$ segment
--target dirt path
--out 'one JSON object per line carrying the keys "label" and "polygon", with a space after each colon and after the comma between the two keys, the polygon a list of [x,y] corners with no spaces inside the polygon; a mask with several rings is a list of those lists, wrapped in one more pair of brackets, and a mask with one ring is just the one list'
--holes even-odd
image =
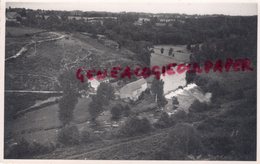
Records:
{"label": "dirt path", "polygon": [[86,157],[90,155],[90,154],[97,153],[100,151],[110,151],[110,150],[119,146],[123,144],[129,144],[137,142],[141,142],[155,137],[158,136],[163,135],[167,129],[170,129],[168,128],[162,131],[158,133],[158,132],[151,135],[152,134],[149,134],[145,136],[140,136],[137,138],[132,139],[124,141],[114,144],[99,148],[90,150],[86,152],[72,155],[70,156],[66,156],[66,159],[87,159]]}
{"label": "dirt path", "polygon": [[65,37],[65,35],[62,35],[56,32],[49,32],[56,35],[59,37],[47,39],[36,41],[34,41],[25,45],[25,46],[20,49],[18,53],[17,53],[13,56],[6,58],[5,61],[10,61],[8,60],[14,59],[22,55],[26,52],[28,51],[29,47],[37,43],[41,43],[46,42],[59,40]]}

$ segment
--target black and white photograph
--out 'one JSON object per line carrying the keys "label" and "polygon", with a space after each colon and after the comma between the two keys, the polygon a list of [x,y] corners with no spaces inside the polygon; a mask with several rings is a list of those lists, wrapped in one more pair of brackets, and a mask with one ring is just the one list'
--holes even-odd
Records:
{"label": "black and white photograph", "polygon": [[2,82],[4,87],[3,99],[3,160],[77,160],[116,160],[194,161],[257,161],[257,46],[258,2],[213,1],[194,2],[188,1],[138,0],[77,0],[52,1],[36,0],[7,0],[1,8],[3,14],[1,18],[4,22],[3,39],[4,73]]}

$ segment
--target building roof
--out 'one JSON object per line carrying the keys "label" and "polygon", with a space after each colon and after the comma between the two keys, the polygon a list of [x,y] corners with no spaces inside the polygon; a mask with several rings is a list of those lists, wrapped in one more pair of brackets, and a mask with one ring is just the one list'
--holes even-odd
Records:
{"label": "building roof", "polygon": [[120,91],[131,92],[136,90],[140,88],[141,88],[142,85],[146,83],[147,83],[145,79],[143,78],[142,78],[138,80],[127,84],[123,87],[120,89]]}

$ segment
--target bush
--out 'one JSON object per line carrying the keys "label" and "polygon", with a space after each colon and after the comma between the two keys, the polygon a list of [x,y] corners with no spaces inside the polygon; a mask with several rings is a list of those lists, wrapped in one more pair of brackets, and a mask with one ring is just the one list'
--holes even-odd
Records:
{"label": "bush", "polygon": [[230,98],[233,100],[236,100],[245,98],[246,97],[243,90],[241,89],[239,89],[235,91],[231,94]]}
{"label": "bush", "polygon": [[91,140],[91,133],[90,132],[85,130],[86,131],[82,131],[81,136],[81,142],[86,143],[90,142]]}
{"label": "bush", "polygon": [[210,154],[215,155],[222,155],[226,156],[229,155],[234,148],[235,145],[231,137],[223,134],[215,134],[209,137],[205,138],[205,145],[209,146],[208,147],[208,150]]}
{"label": "bush", "polygon": [[135,116],[129,118],[128,119],[125,123],[121,128],[119,133],[125,136],[132,136],[140,134],[149,132],[151,129],[151,125],[148,119],[144,118],[141,119]]}
{"label": "bush", "polygon": [[190,112],[201,112],[205,111],[209,109],[209,105],[208,105],[205,103],[203,103],[197,100],[195,100],[191,105],[189,109]]}
{"label": "bush", "polygon": [[5,158],[10,159],[24,159],[33,157],[33,156],[42,154],[50,152],[55,149],[53,148],[55,147],[51,147],[39,144],[39,143],[34,142],[31,144],[28,142],[23,138],[15,144],[10,147],[5,148]]}
{"label": "bush", "polygon": [[124,108],[124,116],[128,117],[131,113],[131,108],[127,105],[125,105]]}
{"label": "bush", "polygon": [[185,77],[187,84],[189,84],[194,82],[196,77],[196,73],[189,73],[187,70],[186,75],[186,79]]}
{"label": "bush", "polygon": [[226,93],[227,95],[227,92],[225,88],[223,88],[218,81],[214,81],[212,80],[208,82],[207,87],[208,89],[207,90],[212,93],[212,100],[214,100],[219,97],[223,97]]}
{"label": "bush", "polygon": [[175,114],[170,117],[173,123],[174,122],[182,120],[184,120],[188,117],[187,116],[186,112],[182,110],[178,110]]}
{"label": "bush", "polygon": [[170,118],[168,114],[165,112],[163,112],[160,117],[159,120],[153,125],[157,128],[166,128],[171,126],[172,124],[170,123],[172,123]]}
{"label": "bush", "polygon": [[214,101],[217,97],[222,96],[226,94],[227,94],[227,92],[225,88],[221,85],[220,84],[218,81],[214,80],[213,80],[209,78],[197,76],[196,75],[195,82],[204,92],[211,92],[212,94],[212,98]]}
{"label": "bush", "polygon": [[201,138],[195,128],[188,124],[177,124],[169,134],[165,142],[166,143],[162,145],[161,149],[154,154],[154,158],[168,160],[181,160],[185,159],[187,155],[199,155],[203,153],[204,151],[203,146],[201,140]]}
{"label": "bush", "polygon": [[111,119],[114,120],[119,120],[122,115],[125,116],[129,116],[129,115],[131,111],[130,107],[127,105],[124,106],[120,104],[115,105],[114,107],[112,107],[111,111],[110,111],[112,115]]}
{"label": "bush", "polygon": [[172,102],[173,110],[176,110],[178,108],[179,104],[178,98],[174,96],[172,98]]}
{"label": "bush", "polygon": [[77,127],[75,126],[67,126],[63,128],[62,128],[58,135],[58,142],[59,142],[64,145],[74,145],[79,143],[79,132]]}
{"label": "bush", "polygon": [[112,107],[111,111],[110,111],[112,115],[111,118],[113,120],[119,120],[123,112],[123,110],[124,110],[122,105],[120,104],[115,105],[114,107]]}

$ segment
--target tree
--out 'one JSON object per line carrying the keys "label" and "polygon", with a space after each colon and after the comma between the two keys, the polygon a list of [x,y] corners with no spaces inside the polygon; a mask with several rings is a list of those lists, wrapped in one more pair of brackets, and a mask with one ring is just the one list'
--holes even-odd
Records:
{"label": "tree", "polygon": [[71,145],[78,144],[80,139],[80,136],[79,131],[77,127],[78,126],[66,126],[68,127],[64,127],[59,131],[58,136],[58,141],[63,144],[66,145]]}
{"label": "tree", "polygon": [[60,75],[58,79],[60,84],[60,88],[61,88],[63,92],[63,96],[59,102],[59,118],[63,126],[67,125],[72,121],[73,117],[73,111],[75,107],[78,102],[79,90],[85,89],[86,91],[88,88],[88,84],[86,83],[83,84],[81,83],[77,80],[73,71],[67,70]]}
{"label": "tree", "polygon": [[201,112],[209,110],[209,105],[203,102],[198,101],[200,100],[195,100],[191,105],[189,109],[190,112]]}
{"label": "tree", "polygon": [[67,125],[72,121],[73,117],[73,111],[78,101],[78,97],[74,94],[65,94],[67,95],[63,95],[63,96],[59,102],[59,118],[63,126]]}
{"label": "tree", "polygon": [[97,98],[101,100],[100,103],[103,105],[108,105],[109,101],[115,98],[113,86],[112,88],[111,84],[107,83],[101,83],[97,89]]}
{"label": "tree", "polygon": [[160,50],[162,55],[164,52],[164,48],[161,48]]}
{"label": "tree", "polygon": [[118,105],[113,106],[110,112],[111,112],[112,116],[111,119],[114,120],[119,120],[121,115],[122,115],[123,111],[124,110],[122,105],[120,104],[116,104]]}
{"label": "tree", "polygon": [[188,84],[193,83],[196,77],[196,73],[194,72],[188,72],[187,70],[186,74],[186,78],[185,76],[186,82]]}
{"label": "tree", "polygon": [[64,95],[72,93],[77,94],[82,90],[88,90],[89,86],[86,78],[84,83],[83,83],[79,81],[76,77],[76,71],[72,70],[66,70],[62,72],[58,78],[60,88],[63,92]]}
{"label": "tree", "polygon": [[108,105],[110,100],[114,99],[115,95],[114,94],[114,90],[112,86],[108,83],[102,83],[98,86],[97,93],[97,94],[92,97],[92,101],[89,105],[89,109],[88,109],[91,116],[91,120],[94,121],[95,121],[97,117],[104,109],[103,107],[106,105]]}
{"label": "tree", "polygon": [[146,118],[141,118],[141,119],[136,116],[132,116],[134,117],[129,117],[126,121],[124,125],[124,126],[121,127],[120,131],[122,135],[128,136],[132,136],[145,133],[149,132],[151,129],[151,125],[148,119]]}
{"label": "tree", "polygon": [[92,98],[92,102],[90,102],[88,110],[91,117],[91,121],[95,122],[95,121],[98,116],[103,110],[102,102],[99,101],[103,101],[97,98],[97,95],[94,95]]}
{"label": "tree", "polygon": [[173,54],[173,48],[170,48],[168,54],[170,56],[174,55]]}
{"label": "tree", "polygon": [[127,105],[125,105],[124,108],[124,116],[129,116],[131,112],[131,108]]}
{"label": "tree", "polygon": [[178,99],[174,96],[173,98],[172,96],[172,100],[173,110],[175,110],[179,104],[179,103]]}
{"label": "tree", "polygon": [[167,104],[167,100],[165,99],[164,94],[163,88],[164,84],[163,80],[154,79],[151,86],[151,91],[154,97],[155,101],[159,107],[163,107]]}
{"label": "tree", "polygon": [[155,127],[161,128],[165,128],[170,127],[172,122],[171,121],[171,120],[169,116],[166,112],[162,112],[159,119],[155,124]]}
{"label": "tree", "polygon": [[46,28],[55,29],[59,28],[59,27],[61,23],[61,21],[58,16],[53,14],[54,15],[51,15],[47,18],[45,22],[47,23],[45,25],[48,27]]}
{"label": "tree", "polygon": [[141,61],[145,66],[150,66],[150,60],[152,51],[151,48],[153,47],[152,43],[145,41],[132,41],[131,44],[132,44],[131,48],[128,49],[130,49],[137,54],[137,59]]}
{"label": "tree", "polygon": [[191,44],[187,44],[186,48],[187,50],[191,50]]}
{"label": "tree", "polygon": [[204,150],[201,137],[198,132],[192,125],[188,124],[181,123],[176,125],[170,133],[169,133],[165,143],[161,146],[160,150],[156,152],[155,157],[156,159],[173,160],[183,160],[189,155],[193,155],[197,156],[203,154]]}

